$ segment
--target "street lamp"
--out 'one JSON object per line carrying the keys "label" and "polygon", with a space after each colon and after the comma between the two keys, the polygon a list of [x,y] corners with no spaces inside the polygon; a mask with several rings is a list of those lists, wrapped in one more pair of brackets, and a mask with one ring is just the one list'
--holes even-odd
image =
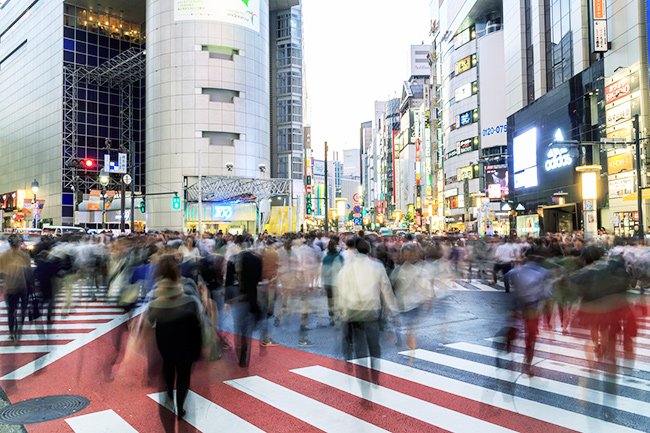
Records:
{"label": "street lamp", "polygon": [[105,216],[106,210],[105,206],[106,202],[105,200],[106,196],[106,187],[109,182],[109,176],[105,169],[106,168],[102,168],[99,175],[99,181],[102,186],[102,229],[104,230],[106,227],[106,218]]}
{"label": "street lamp", "polygon": [[35,178],[31,184],[31,187],[33,194],[32,210],[34,217],[34,228],[38,227],[37,226],[38,214],[37,212],[38,206],[36,198],[36,195],[39,190],[39,184],[38,182]]}

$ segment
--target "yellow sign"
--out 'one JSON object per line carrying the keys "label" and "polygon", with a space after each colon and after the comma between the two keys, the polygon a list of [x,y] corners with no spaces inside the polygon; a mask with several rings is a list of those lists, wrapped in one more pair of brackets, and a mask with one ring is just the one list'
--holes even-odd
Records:
{"label": "yellow sign", "polygon": [[625,128],[620,128],[607,133],[607,138],[609,138],[630,139],[632,136],[632,127],[623,127]]}
{"label": "yellow sign", "polygon": [[633,157],[631,152],[626,152],[614,156],[608,157],[608,174],[616,174],[625,171],[633,170]]}
{"label": "yellow sign", "polygon": [[458,174],[457,172],[458,178],[459,180],[470,179],[474,178],[473,177],[473,171],[472,166],[465,166],[467,167],[462,167],[458,169]]}
{"label": "yellow sign", "polygon": [[459,74],[466,71],[470,69],[470,56],[467,56],[456,63],[455,67],[456,69],[456,74]]}

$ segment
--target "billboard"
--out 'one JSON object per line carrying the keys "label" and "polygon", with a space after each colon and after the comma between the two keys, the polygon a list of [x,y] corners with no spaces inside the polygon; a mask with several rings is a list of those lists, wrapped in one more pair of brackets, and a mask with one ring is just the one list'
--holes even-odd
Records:
{"label": "billboard", "polygon": [[501,200],[509,195],[509,182],[507,166],[504,163],[499,165],[493,165],[485,166],[485,177],[486,175],[485,183],[487,186],[487,192],[488,198]]}
{"label": "billboard", "polygon": [[260,0],[221,0],[217,1],[211,0],[174,0],[174,21],[198,20],[203,21],[217,21],[242,26],[259,33],[260,29]]}
{"label": "billboard", "polygon": [[625,152],[617,155],[611,156],[607,158],[608,174],[616,174],[624,171],[628,171],[633,170],[633,156],[631,152]]}
{"label": "billboard", "polygon": [[533,187],[538,185],[537,172],[537,156],[536,152],[537,140],[537,128],[532,128],[515,137],[513,141],[513,168],[515,185],[515,189],[520,188],[526,188]]}
{"label": "billboard", "polygon": [[482,37],[478,41],[478,54],[481,65],[478,72],[478,86],[480,90],[478,94],[481,120],[481,147],[484,148],[507,144],[507,129],[505,91],[505,75],[504,42],[503,31],[497,31]]}

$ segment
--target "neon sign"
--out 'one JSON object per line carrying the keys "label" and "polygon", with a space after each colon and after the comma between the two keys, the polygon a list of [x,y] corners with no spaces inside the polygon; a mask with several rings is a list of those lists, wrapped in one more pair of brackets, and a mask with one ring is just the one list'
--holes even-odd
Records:
{"label": "neon sign", "polygon": [[230,221],[233,215],[233,208],[230,206],[215,205],[212,209],[212,219],[219,221]]}
{"label": "neon sign", "polygon": [[552,170],[570,165],[574,162],[573,161],[565,147],[560,149],[550,149],[547,155],[548,158],[545,163],[545,167],[548,172]]}

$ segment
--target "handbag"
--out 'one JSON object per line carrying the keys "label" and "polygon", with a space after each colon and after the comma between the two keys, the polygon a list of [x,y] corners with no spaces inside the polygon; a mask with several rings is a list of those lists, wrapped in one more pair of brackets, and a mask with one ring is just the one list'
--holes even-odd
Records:
{"label": "handbag", "polygon": [[40,298],[37,294],[32,292],[28,296],[28,320],[32,321],[36,320],[41,317]]}

